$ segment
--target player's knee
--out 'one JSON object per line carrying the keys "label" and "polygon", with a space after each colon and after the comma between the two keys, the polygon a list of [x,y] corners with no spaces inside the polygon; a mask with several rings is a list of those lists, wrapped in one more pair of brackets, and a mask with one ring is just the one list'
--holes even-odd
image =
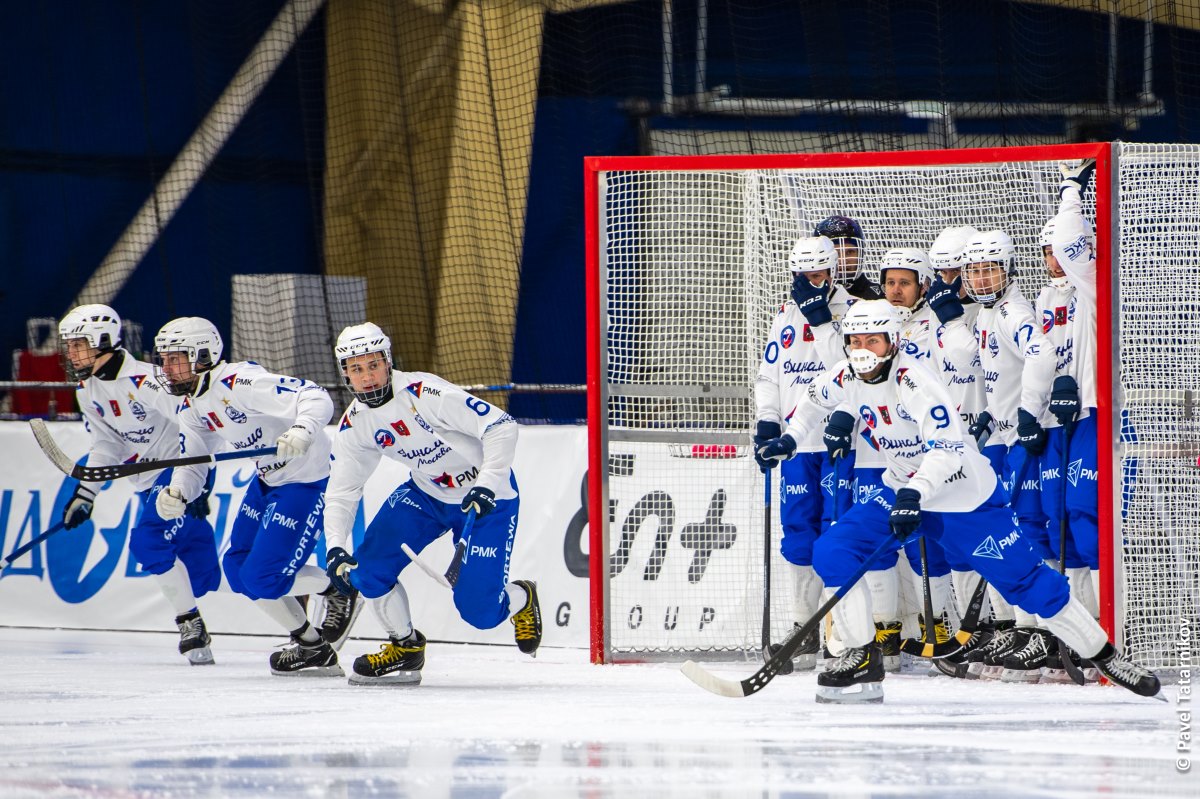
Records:
{"label": "player's knee", "polygon": [[812,555],[812,566],[825,585],[841,586],[858,565],[850,562],[851,554],[843,546],[839,546],[832,535],[820,538],[814,543]]}
{"label": "player's knee", "polygon": [[505,620],[506,616],[504,609],[494,595],[486,596],[482,593],[456,591],[454,595],[454,602],[461,618],[470,625],[478,629],[492,629]]}
{"label": "player's knee", "polygon": [[353,586],[358,589],[361,595],[368,599],[374,599],[386,595],[396,583],[396,579],[394,575],[390,577],[366,569],[361,565],[350,573],[350,581]]}
{"label": "player's knee", "polygon": [[291,587],[294,581],[294,577],[277,573],[266,573],[243,568],[240,572],[240,577],[243,588],[242,592],[254,599],[276,599],[285,595]]}

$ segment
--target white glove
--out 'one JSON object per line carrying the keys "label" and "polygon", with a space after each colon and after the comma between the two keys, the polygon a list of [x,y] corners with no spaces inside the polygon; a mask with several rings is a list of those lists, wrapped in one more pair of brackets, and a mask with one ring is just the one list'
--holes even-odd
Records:
{"label": "white glove", "polygon": [[1060,184],[1060,195],[1062,190],[1071,187],[1077,188],[1081,195],[1091,179],[1096,167],[1096,159],[1085,159],[1079,166],[1070,166],[1064,163],[1059,165],[1059,169],[1063,180]]}
{"label": "white glove", "polygon": [[286,460],[302,456],[310,446],[313,436],[301,425],[293,425],[290,429],[281,435],[276,441],[277,459]]}
{"label": "white glove", "polygon": [[156,509],[160,517],[165,520],[170,520],[182,517],[186,511],[187,502],[180,490],[172,487],[167,487],[158,493],[156,501]]}

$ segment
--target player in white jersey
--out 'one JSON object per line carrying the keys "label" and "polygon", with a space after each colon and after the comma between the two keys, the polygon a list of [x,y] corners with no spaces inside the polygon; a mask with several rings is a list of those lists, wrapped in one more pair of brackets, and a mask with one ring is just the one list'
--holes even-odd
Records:
{"label": "player in white jersey", "polygon": [[[308,563],[323,528],[324,493],[329,472],[330,441],[323,429],[333,414],[333,404],[325,389],[306,380],[275,374],[252,362],[225,362],[220,335],[210,321],[192,316],[169,321],[155,337],[156,355],[162,366],[162,382],[169,392],[182,398],[178,420],[187,437],[185,456],[223,450],[250,450],[275,445],[277,453],[255,459],[257,476],[250,482],[232,526],[229,545],[221,562],[231,589],[246,596],[291,634],[293,645],[269,657],[271,672],[276,675],[342,676],[335,652],[348,634],[359,606],[357,596],[344,597],[333,588],[323,569]],[[197,466],[176,469],[168,487],[158,494],[157,511],[165,518],[177,518],[200,490],[202,474]],[[326,614],[320,629],[312,627],[297,596],[319,593],[326,597]]]}
{"label": "player in white jersey", "polygon": [[[1099,612],[1096,590],[1099,564],[1098,545],[1098,476],[1096,423],[1096,269],[1091,225],[1082,217],[1081,196],[1096,166],[1091,158],[1078,167],[1063,165],[1059,213],[1044,226],[1039,239],[1050,280],[1039,296],[1037,306],[1047,336],[1055,348],[1057,360],[1056,375],[1050,397],[1049,411],[1043,419],[1049,436],[1041,464],[1043,509],[1050,519],[1049,540],[1056,557],[1065,557],[1065,567],[1073,591],[1096,616]],[[1053,672],[1042,675],[1044,679],[1062,678]],[[1065,531],[1065,553],[1058,551]]]}
{"label": "player in white jersey", "polygon": [[895,548],[917,533],[929,536],[970,563],[1011,601],[1039,615],[1050,630],[1093,661],[1109,679],[1143,696],[1156,696],[1161,688],[1156,676],[1122,657],[1084,606],[1070,596],[1066,580],[1034,553],[1016,524],[990,463],[965,442],[961,423],[940,380],[922,364],[899,353],[901,318],[887,301],[856,302],[844,319],[842,327],[848,357],[811,383],[807,401],[796,410],[785,434],[759,448],[761,458],[788,458],[795,452],[797,442],[819,425],[828,409],[845,403],[877,409],[885,421],[874,432],[888,461],[884,492],[869,503],[855,505],[816,543],[813,562],[829,593],[843,592],[832,612],[847,650],[818,676],[818,701],[882,701],[883,672],[872,620],[871,593],[861,582],[851,585],[846,581],[893,536]]}
{"label": "player in white jersey", "polygon": [[[1045,447],[1046,433],[1040,422],[1047,405],[1057,359],[1030,304],[1016,285],[1016,250],[1009,235],[999,230],[981,232],[968,243],[965,257],[964,282],[969,294],[982,306],[974,324],[985,381],[987,410],[970,430],[978,441],[994,429],[983,450],[1008,488],[1010,502],[1027,540],[1040,557],[1052,558],[1048,542],[1047,519],[1041,508],[1039,458]],[[1040,679],[1040,670],[1050,649],[1050,642],[1029,610],[1015,607],[1016,628],[1000,630],[983,653],[979,675],[1013,680]]]}
{"label": "player in white jersey", "polygon": [[[832,241],[824,236],[798,239],[786,264],[793,279],[790,295],[773,322],[755,383],[756,420],[755,446],[778,436],[814,377],[841,358],[840,321],[853,299],[834,277],[838,269],[838,256]],[[786,462],[780,470],[780,521],[783,533],[779,551],[791,566],[793,619],[799,623],[809,618],[818,607],[821,585],[812,567],[812,545],[838,511],[831,506],[842,498],[835,483],[850,470],[828,463],[819,431],[814,431],[806,441],[800,442],[797,456]],[[816,630],[800,648],[794,660],[796,668],[813,669],[819,644]],[[780,462],[757,459],[764,474]]]}
{"label": "player in white jersey", "polygon": [[[164,391],[155,378],[155,366],[138,360],[121,345],[121,320],[109,306],[92,304],[76,307],[61,320],[58,331],[65,346],[68,376],[79,381],[76,397],[92,443],[86,460],[91,467],[179,457],[180,433],[175,416],[177,401]],[[129,537],[130,552],[144,571],[152,575],[175,612],[175,623],[180,632],[179,651],[194,665],[213,664],[209,636],[196,600],[219,587],[220,575],[214,532],[207,520],[211,472],[205,469],[202,489],[179,517],[167,520],[157,513],[154,498],[169,482],[173,471],[166,469],[130,476],[141,509]],[[79,483],[62,514],[65,529],[73,529],[90,519],[96,494],[91,484]]]}
{"label": "player in white jersey", "polygon": [[[335,436],[326,515],[327,572],[339,590],[349,593],[356,589],[368,598],[390,640],[378,654],[357,657],[349,682],[357,684],[419,684],[427,639],[414,627],[407,594],[397,577],[410,562],[405,546],[417,553],[449,531],[462,552],[452,594],[461,619],[479,629],[492,629],[511,618],[519,650],[535,656],[543,632],[535,582],[507,580],[521,502],[512,466],[518,433],[516,421],[504,411],[429,373],[396,371],[392,366],[390,340],[376,324],[367,323],[348,327],[338,337],[335,352],[346,383],[355,398],[344,415]],[[384,456],[409,468],[411,478],[395,488],[366,528],[362,542],[349,552],[352,525],[363,485]]]}

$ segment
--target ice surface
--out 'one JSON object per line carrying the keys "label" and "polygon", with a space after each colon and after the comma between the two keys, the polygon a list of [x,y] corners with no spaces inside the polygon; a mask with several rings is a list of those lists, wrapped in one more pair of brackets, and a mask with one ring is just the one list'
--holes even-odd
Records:
{"label": "ice surface", "polygon": [[[593,666],[582,649],[543,649],[535,661],[508,647],[429,644],[423,684],[417,688],[358,688],[343,680],[271,677],[265,659],[284,638],[216,636],[213,645],[217,666],[191,667],[175,652],[176,635],[0,628],[0,797],[251,796],[350,797],[810,797],[972,796],[979,797],[1200,796],[1200,777],[1175,771],[1180,708],[1173,685],[1165,705],[1110,687],[979,683],[907,674],[887,677],[883,706],[863,707],[815,705],[813,674],[780,677],[755,697],[732,699],[709,695],[684,678],[673,664]],[[351,639],[342,652],[343,665],[381,642]],[[725,677],[744,677],[755,670],[752,663],[711,665]]]}

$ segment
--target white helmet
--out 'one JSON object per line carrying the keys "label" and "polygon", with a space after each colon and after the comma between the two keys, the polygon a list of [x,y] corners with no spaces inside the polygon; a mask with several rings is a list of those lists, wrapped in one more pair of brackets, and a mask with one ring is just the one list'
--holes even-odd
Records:
{"label": "white helmet", "polygon": [[1042,248],[1052,246],[1052,241],[1055,228],[1056,218],[1051,218],[1043,227],[1039,235],[1039,247]]}
{"label": "white helmet", "polygon": [[935,271],[959,269],[963,266],[962,258],[965,247],[969,240],[979,233],[972,225],[946,227],[931,244],[928,254],[931,266]]}
{"label": "white helmet", "polygon": [[933,273],[926,251],[915,248],[893,248],[885,253],[881,261],[879,272],[879,284],[882,289],[886,279],[886,272],[890,269],[905,269],[915,273],[917,283],[921,290],[914,305],[910,307],[895,306],[903,323],[907,322],[915,309],[920,303],[933,278]]}
{"label": "white helmet", "polygon": [[[339,334],[335,347],[335,353],[346,387],[354,397],[370,407],[378,407],[391,398],[391,373],[392,363],[390,339],[378,325],[369,322],[363,324],[348,326]],[[382,353],[387,363],[387,380],[381,387],[364,392],[355,391],[346,372],[346,362],[350,358],[376,352]]]}
{"label": "white helmet", "polygon": [[797,241],[788,258],[789,269],[796,274],[830,270],[832,276],[838,265],[838,254],[831,239],[825,236],[802,238]]}
{"label": "white helmet", "polygon": [[[844,347],[852,367],[857,374],[861,375],[869,373],[892,358],[897,350],[901,333],[902,321],[900,311],[885,299],[855,302],[841,321],[841,329],[844,339]],[[863,335],[881,333],[886,335],[891,346],[889,352],[883,357],[865,349],[850,349],[850,339],[851,335]]]}
{"label": "white helmet", "polygon": [[182,395],[191,393],[195,390],[200,373],[210,370],[222,360],[223,344],[216,327],[208,320],[197,317],[182,317],[170,321],[163,326],[155,337],[156,362],[162,366],[162,354],[172,352],[185,352],[192,368],[189,376],[173,382],[163,373],[158,374],[159,381],[171,394]]}
{"label": "white helmet", "polygon": [[[66,314],[59,324],[59,337],[64,342],[73,339],[85,339],[90,347],[102,353],[114,350],[121,342],[121,319],[110,306],[98,304],[89,304],[76,307]],[[64,357],[64,364],[70,380],[82,380],[91,376],[95,357],[89,363],[77,367],[69,359]]]}
{"label": "white helmet", "polygon": [[[966,245],[962,258],[964,269],[964,285],[968,295],[975,301],[985,305],[994,304],[1004,292],[1016,274],[1016,254],[1015,247],[1010,236],[1002,230],[997,229],[982,232],[971,238]],[[975,264],[986,264],[989,263],[999,265],[1008,279],[992,292],[980,292],[975,289],[970,278],[971,266]]]}

